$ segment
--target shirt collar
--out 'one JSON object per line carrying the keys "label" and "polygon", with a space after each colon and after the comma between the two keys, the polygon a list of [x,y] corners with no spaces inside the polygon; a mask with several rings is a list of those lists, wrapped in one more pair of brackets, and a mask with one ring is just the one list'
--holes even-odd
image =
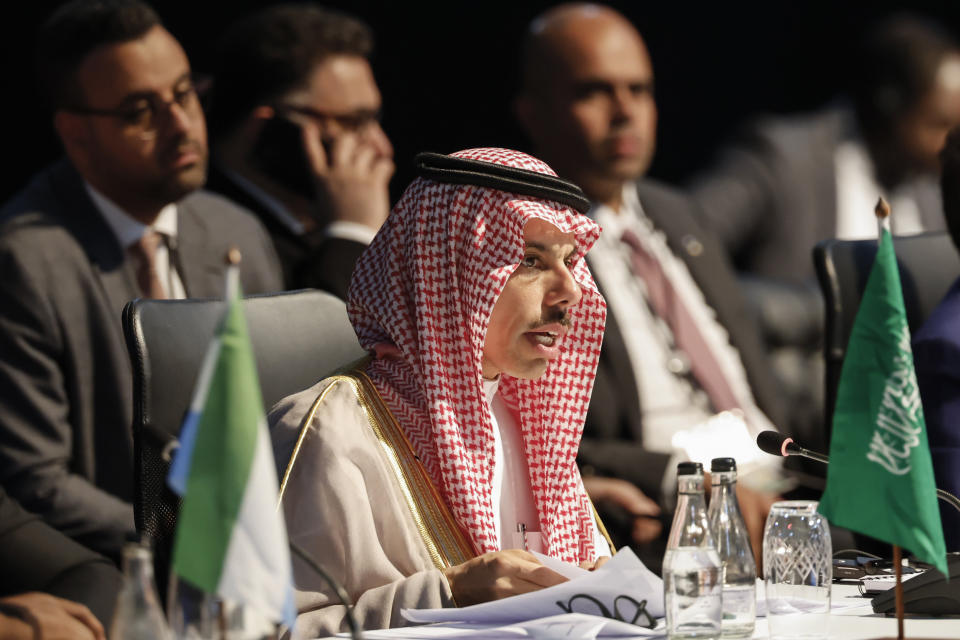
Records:
{"label": "shirt collar", "polygon": [[121,247],[126,248],[134,244],[145,234],[148,229],[152,229],[162,234],[169,240],[176,240],[178,228],[177,209],[176,203],[171,203],[163,207],[152,225],[145,225],[128,214],[114,202],[98,191],[88,183],[83,182],[87,192],[113,232]]}
{"label": "shirt collar", "polygon": [[500,376],[498,375],[496,379],[492,380],[483,379],[483,385],[485,397],[488,405],[492,405],[493,400],[499,386]]}
{"label": "shirt collar", "polygon": [[618,211],[602,203],[594,203],[587,215],[596,221],[603,229],[602,237],[618,240],[627,228],[635,228],[638,222],[644,222],[646,219],[634,182],[626,182],[623,187],[621,206]]}

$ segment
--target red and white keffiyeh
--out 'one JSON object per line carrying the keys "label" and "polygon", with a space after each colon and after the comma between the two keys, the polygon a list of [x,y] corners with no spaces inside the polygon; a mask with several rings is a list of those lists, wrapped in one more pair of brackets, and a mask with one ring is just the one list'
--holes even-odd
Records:
{"label": "red and white keffiyeh", "polygon": [[[597,239],[601,230],[592,220],[559,203],[473,185],[447,184],[419,178],[411,184],[356,267],[349,292],[348,311],[362,346],[383,356],[373,360],[367,371],[455,518],[480,553],[498,550],[495,523],[499,506],[492,504],[494,461],[494,429],[482,385],[481,362],[488,320],[503,287],[525,256],[524,225],[535,217],[575,235],[580,258]],[[569,311],[571,326],[561,345],[561,354],[538,380],[524,380],[502,375],[498,391],[516,413],[523,437],[533,493],[549,555],[574,563],[595,558],[592,513],[575,461],[600,351],[606,308],[584,261],[579,259],[572,273],[584,292],[580,303]],[[546,164],[521,152],[489,148],[461,151],[453,156],[557,175]]]}

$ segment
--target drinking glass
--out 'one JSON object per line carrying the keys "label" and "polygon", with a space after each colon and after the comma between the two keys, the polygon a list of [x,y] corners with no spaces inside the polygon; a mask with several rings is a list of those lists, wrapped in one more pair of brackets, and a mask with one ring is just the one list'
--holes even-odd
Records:
{"label": "drinking glass", "polygon": [[258,611],[234,602],[227,601],[217,596],[205,593],[171,573],[168,594],[168,611],[169,621],[175,640],[273,640],[278,637],[276,626]]}
{"label": "drinking glass", "polygon": [[786,501],[774,503],[768,515],[763,536],[763,558],[767,615],[771,639],[810,639],[827,637],[829,620],[832,573],[832,544],[827,520],[816,511],[817,501]]}

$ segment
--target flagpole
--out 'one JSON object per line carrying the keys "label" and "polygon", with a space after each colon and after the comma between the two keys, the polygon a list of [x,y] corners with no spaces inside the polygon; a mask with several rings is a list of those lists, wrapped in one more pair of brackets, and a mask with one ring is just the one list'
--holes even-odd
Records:
{"label": "flagpole", "polygon": [[[895,612],[897,620],[897,640],[904,640],[904,610],[902,580],[902,553],[899,545],[893,545],[893,561],[895,572]],[[889,229],[889,219],[891,212],[890,206],[882,196],[878,200],[874,210],[878,223],[878,238],[882,237],[883,229]]]}
{"label": "flagpole", "polygon": [[900,547],[897,545],[893,545],[893,561],[895,568],[895,608],[897,620],[898,632],[897,640],[904,640],[904,609],[902,579],[902,556]]}

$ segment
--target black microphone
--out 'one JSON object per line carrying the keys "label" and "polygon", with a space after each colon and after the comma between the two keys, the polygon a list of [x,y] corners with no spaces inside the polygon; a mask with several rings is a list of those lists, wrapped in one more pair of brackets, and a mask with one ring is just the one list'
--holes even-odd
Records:
{"label": "black microphone", "polygon": [[[828,456],[800,447],[791,438],[772,430],[768,430],[760,433],[755,441],[760,449],[768,454],[785,457],[796,455],[814,460],[825,464],[829,464]],[[937,488],[936,492],[938,498],[948,503],[960,513],[960,499],[947,491]]]}
{"label": "black microphone", "polygon": [[796,455],[814,460],[825,464],[829,464],[829,458],[825,455],[808,450],[796,444],[792,438],[783,435],[776,431],[768,430],[760,433],[757,437],[756,443],[761,450],[772,455],[787,457],[791,455]]}

